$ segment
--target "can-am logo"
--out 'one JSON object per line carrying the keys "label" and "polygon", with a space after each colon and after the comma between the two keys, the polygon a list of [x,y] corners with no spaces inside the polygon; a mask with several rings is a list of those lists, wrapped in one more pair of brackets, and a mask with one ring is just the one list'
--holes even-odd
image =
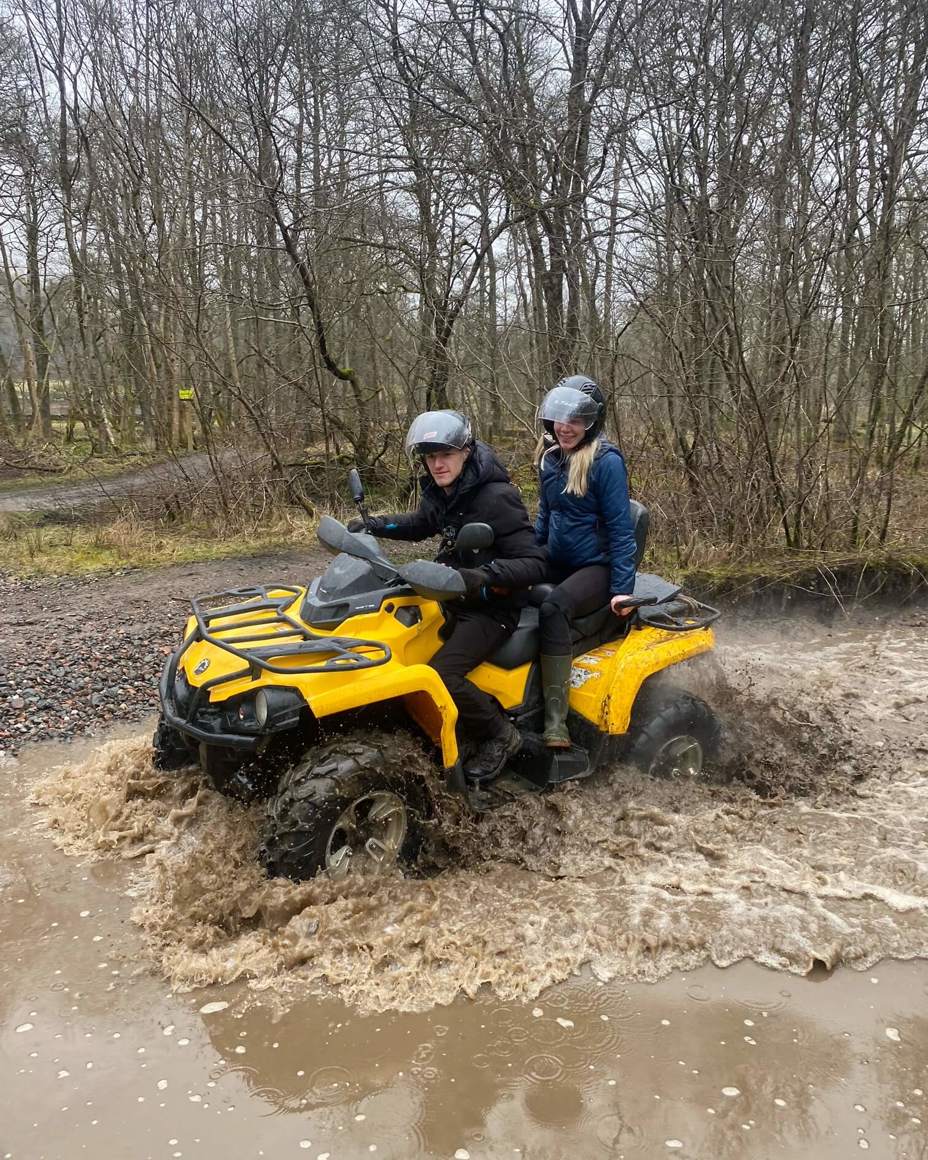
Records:
{"label": "can-am logo", "polygon": [[210,665],[210,659],[203,659],[197,665],[194,670],[194,675],[200,675],[208,669]]}

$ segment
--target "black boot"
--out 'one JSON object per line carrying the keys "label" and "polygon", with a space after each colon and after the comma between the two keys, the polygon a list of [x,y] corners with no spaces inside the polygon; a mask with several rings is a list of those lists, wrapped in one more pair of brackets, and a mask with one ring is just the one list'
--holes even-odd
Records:
{"label": "black boot", "polygon": [[507,718],[503,718],[499,733],[494,735],[478,747],[474,755],[465,766],[464,770],[466,778],[472,781],[487,781],[497,776],[502,770],[507,760],[521,749],[522,741],[521,734]]}
{"label": "black boot", "polygon": [[571,743],[567,725],[569,685],[572,663],[571,656],[559,656],[541,655],[540,660],[545,711],[544,742],[548,748],[563,749],[570,748]]}

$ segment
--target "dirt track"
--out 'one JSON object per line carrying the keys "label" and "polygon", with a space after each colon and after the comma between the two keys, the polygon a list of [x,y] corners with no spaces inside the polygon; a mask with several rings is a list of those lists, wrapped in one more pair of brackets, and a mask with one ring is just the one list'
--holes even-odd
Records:
{"label": "dirt track", "polygon": [[75,484],[58,484],[10,489],[0,492],[0,513],[58,512],[104,506],[108,503],[158,490],[173,479],[197,480],[207,478],[213,470],[210,458],[205,452],[179,457],[173,460],[103,478],[89,478],[86,482]]}

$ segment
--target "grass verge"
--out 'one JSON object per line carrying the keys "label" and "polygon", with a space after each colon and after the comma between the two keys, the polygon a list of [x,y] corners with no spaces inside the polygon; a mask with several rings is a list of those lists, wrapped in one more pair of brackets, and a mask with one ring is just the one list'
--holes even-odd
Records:
{"label": "grass verge", "polygon": [[34,516],[0,516],[0,548],[3,572],[22,578],[88,574],[136,568],[150,568],[231,557],[256,555],[315,544],[315,520],[299,513],[278,516],[255,527],[224,531],[206,524],[186,523],[167,526],[127,513],[105,522],[60,524],[46,522]]}
{"label": "grass verge", "polygon": [[[87,574],[265,554],[281,551],[315,548],[317,520],[293,508],[272,506],[261,519],[252,519],[230,528],[228,520],[158,520],[128,509],[117,517],[92,522],[56,523],[35,515],[0,515],[0,551],[4,573],[24,578]],[[899,548],[867,553],[787,552],[763,547],[736,555],[731,547],[704,548],[698,561],[682,562],[674,552],[653,544],[644,568],[668,577],[703,599],[784,608],[799,603],[848,603],[877,596],[907,599],[928,593],[928,554]],[[346,509],[333,513],[346,520],[354,513]],[[395,550],[405,557],[407,544]]]}

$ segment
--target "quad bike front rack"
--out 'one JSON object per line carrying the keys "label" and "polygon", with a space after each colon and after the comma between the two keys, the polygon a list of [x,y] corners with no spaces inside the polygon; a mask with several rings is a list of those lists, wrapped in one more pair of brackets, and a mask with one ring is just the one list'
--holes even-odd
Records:
{"label": "quad bike front rack", "polygon": [[[161,702],[167,723],[200,741],[237,748],[254,748],[259,735],[230,732],[221,720],[222,712],[207,705],[212,689],[249,677],[255,681],[263,671],[288,676],[322,673],[349,673],[386,664],[393,654],[387,644],[366,639],[315,633],[285,610],[303,593],[301,589],[286,585],[276,584],[229,590],[192,599],[191,604],[195,625],[165,664],[160,683]],[[194,686],[178,666],[189,648],[202,640],[242,661],[242,666]],[[218,628],[216,622],[232,617],[243,618]],[[300,658],[307,663],[275,663],[285,658]],[[239,635],[231,641],[223,632],[234,631]]]}
{"label": "quad bike front rack", "polygon": [[[236,680],[249,673],[255,679],[261,670],[288,676],[337,671],[341,672],[380,666],[388,662],[392,654],[387,644],[360,638],[324,635],[314,632],[285,611],[302,594],[302,590],[288,585],[276,584],[231,590],[192,599],[191,604],[197,627],[185,640],[177,659],[193,643],[202,640],[246,662],[247,668],[225,677],[225,681]],[[273,612],[272,617],[258,615],[225,627],[238,633],[251,629],[261,629],[249,640],[271,642],[243,647],[216,633],[215,622],[230,617]],[[304,665],[273,663],[274,659],[284,657],[307,657],[313,654],[336,654]],[[234,598],[234,603],[218,603],[230,598]],[[290,643],[273,644],[284,639]],[[372,650],[375,655],[365,655]]]}

